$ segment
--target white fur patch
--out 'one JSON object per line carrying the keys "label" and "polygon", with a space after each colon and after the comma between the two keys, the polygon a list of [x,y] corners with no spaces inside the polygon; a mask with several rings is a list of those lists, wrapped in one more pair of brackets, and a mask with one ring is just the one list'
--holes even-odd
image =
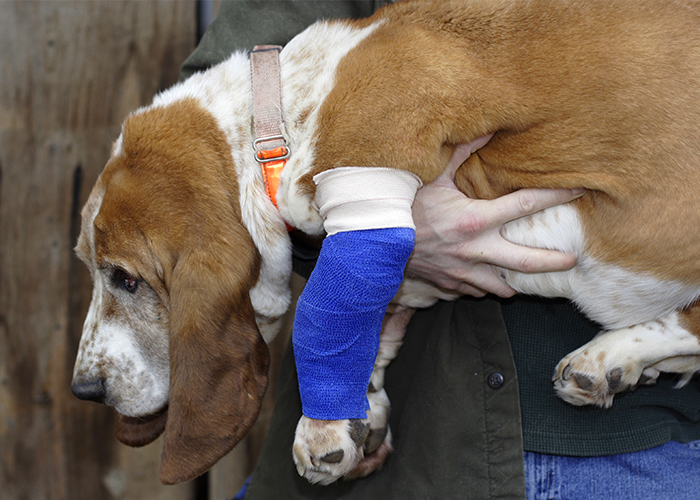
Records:
{"label": "white fur patch", "polygon": [[511,222],[504,227],[503,236],[513,243],[542,248],[555,249],[574,254],[578,257],[577,265],[569,271],[552,273],[525,274],[507,270],[501,270],[508,284],[519,292],[547,297],[566,297],[575,302],[588,317],[609,329],[626,327],[666,316],[683,305],[689,305],[700,296],[700,288],[635,272],[597,260],[586,253],[583,231],[579,216],[574,206],[568,204],[547,209],[534,215]]}
{"label": "white fur patch", "polygon": [[84,325],[73,375],[73,383],[102,381],[106,392],[105,404],[114,406],[117,411],[126,416],[139,416],[151,414],[161,409],[167,404],[169,391],[168,332],[157,323],[138,321],[136,325],[129,323],[129,307],[120,308],[122,315],[110,320],[104,318],[106,302],[114,299],[102,271],[95,274],[92,302]]}
{"label": "white fur patch", "polygon": [[[606,358],[619,359],[633,355],[635,360],[647,366],[653,366],[660,361],[672,357],[688,355],[700,355],[700,340],[680,324],[678,312],[674,312],[659,320],[647,322],[630,327],[602,333],[588,345],[589,349],[606,354]],[[615,367],[614,362],[607,362],[609,367]]]}

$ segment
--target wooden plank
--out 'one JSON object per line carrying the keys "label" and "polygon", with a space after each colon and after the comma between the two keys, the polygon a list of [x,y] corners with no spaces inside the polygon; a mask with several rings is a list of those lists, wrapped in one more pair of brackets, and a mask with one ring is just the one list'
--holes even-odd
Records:
{"label": "wooden plank", "polygon": [[90,297],[89,275],[71,252],[79,229],[79,211],[102,168],[125,114],[150,100],[157,91],[172,84],[178,77],[179,65],[193,49],[196,28],[195,1],[5,1],[0,2],[0,53],[4,59],[0,76],[0,455],[0,490],[4,499],[194,498],[193,484],[167,488],[157,483],[160,448],[157,444],[135,451],[116,443],[111,409],[76,400],[70,392],[71,374],[83,321]]}

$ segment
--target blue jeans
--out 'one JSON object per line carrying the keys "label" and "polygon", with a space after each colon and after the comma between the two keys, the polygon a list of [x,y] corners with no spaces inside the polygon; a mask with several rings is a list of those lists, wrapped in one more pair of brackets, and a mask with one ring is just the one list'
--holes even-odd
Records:
{"label": "blue jeans", "polygon": [[526,475],[527,500],[700,500],[700,440],[686,444],[672,442],[647,450],[625,454],[585,458],[547,455],[525,452],[525,474]]}

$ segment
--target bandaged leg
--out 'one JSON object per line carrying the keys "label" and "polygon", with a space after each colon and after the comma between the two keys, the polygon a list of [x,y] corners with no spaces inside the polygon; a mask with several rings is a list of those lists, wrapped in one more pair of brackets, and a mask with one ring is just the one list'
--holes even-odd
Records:
{"label": "bandaged leg", "polygon": [[[382,322],[387,306],[402,282],[405,264],[413,249],[414,232],[410,206],[421,181],[412,174],[396,170],[368,168],[343,168],[325,172],[314,179],[317,183],[316,202],[323,217],[327,234],[317,265],[298,302],[293,338],[303,413],[295,433],[293,455],[298,473],[313,483],[328,484],[342,477],[358,477],[366,475],[380,467],[391,449],[388,425],[389,401],[383,389],[383,369],[399,348],[400,340],[395,334],[384,340],[383,355],[377,356]],[[376,385],[369,389],[370,376]]]}
{"label": "bandaged leg", "polygon": [[328,232],[317,264],[297,304],[293,337],[294,349],[304,416],[315,419],[330,420],[367,418],[368,403],[366,393],[377,355],[382,321],[387,306],[400,286],[405,266],[414,246],[414,231],[410,207],[421,181],[411,173],[390,169],[360,168],[333,169],[316,176],[317,188],[316,201]]}
{"label": "bandaged leg", "polygon": [[338,233],[326,238],[317,265],[297,303],[293,339],[304,416],[316,419],[330,420],[366,418],[369,407],[366,394],[379,346],[379,336],[386,307],[396,293],[403,278],[404,266],[413,249],[414,231],[408,228],[391,228]]}

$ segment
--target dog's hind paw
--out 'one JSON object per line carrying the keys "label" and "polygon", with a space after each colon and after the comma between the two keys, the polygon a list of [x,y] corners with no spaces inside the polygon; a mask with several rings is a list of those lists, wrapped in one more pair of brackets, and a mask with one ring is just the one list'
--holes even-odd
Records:
{"label": "dog's hind paw", "polygon": [[555,389],[561,398],[573,405],[594,405],[606,408],[610,407],[616,394],[633,389],[640,385],[647,385],[655,383],[660,371],[650,367],[645,367],[643,362],[628,352],[619,352],[609,344],[616,337],[609,332],[604,332],[589,343],[564,357],[557,365],[552,380]]}

